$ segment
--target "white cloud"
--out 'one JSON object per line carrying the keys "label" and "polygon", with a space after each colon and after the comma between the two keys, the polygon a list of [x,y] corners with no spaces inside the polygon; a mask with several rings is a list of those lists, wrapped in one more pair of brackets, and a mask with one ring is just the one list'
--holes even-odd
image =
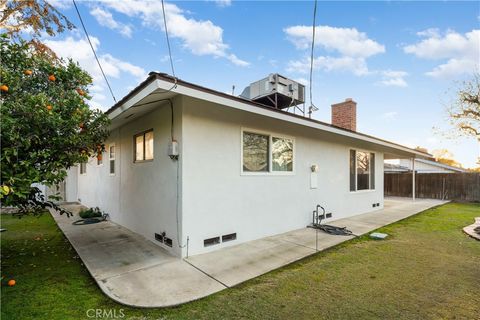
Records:
{"label": "white cloud", "polygon": [[[196,55],[211,55],[215,57],[225,58],[234,64],[240,66],[249,66],[248,62],[240,59],[234,54],[229,52],[229,47],[223,40],[223,29],[209,20],[198,20],[187,17],[185,12],[175,4],[165,3],[165,8],[168,31],[171,37],[179,39],[187,50]],[[111,9],[131,17],[141,18],[142,24],[156,30],[164,30],[164,24],[162,10],[162,5],[160,1],[127,0],[123,1],[117,1],[105,0],[101,2]]]}
{"label": "white cloud", "polygon": [[156,42],[150,39],[146,38],[144,38],[144,41],[148,43],[153,46],[156,46],[157,44]]}
{"label": "white cloud", "polygon": [[164,55],[164,56],[160,58],[160,62],[164,63],[169,61],[170,57],[169,55]]}
{"label": "white cloud", "polygon": [[[320,57],[314,58],[314,62],[313,66],[314,70],[321,70],[329,72],[332,71],[336,71],[351,72],[358,76],[367,75],[369,72],[364,58],[343,57],[318,56]],[[289,61],[287,65],[287,72],[297,72],[305,74],[309,72],[310,68],[310,56],[300,60]]]}
{"label": "white cloud", "polygon": [[444,78],[448,79],[462,74],[474,73],[473,72],[480,67],[477,59],[477,61],[469,59],[455,59],[453,58],[449,60],[448,59],[447,63],[439,65],[432,70],[426,73],[426,75],[436,78]]}
{"label": "white cloud", "polygon": [[392,78],[388,79],[385,79],[380,81],[380,85],[381,84],[385,86],[391,86],[402,87],[406,87],[408,86],[406,82],[403,78]]}
{"label": "white cloud", "polygon": [[132,29],[130,26],[123,24],[119,22],[114,19],[112,13],[99,7],[96,7],[90,11],[90,14],[95,17],[95,18],[99,24],[113,30],[117,31],[124,36],[130,38],[132,35]]}
{"label": "white cloud", "polygon": [[[366,34],[354,28],[341,28],[326,26],[317,26],[315,40],[316,46],[324,47],[327,50],[336,51],[344,56],[353,57],[361,57],[365,58],[377,54],[385,52],[385,47],[377,42],[368,38]],[[287,35],[288,39],[299,49],[306,49],[311,46],[312,34],[312,26],[293,26],[284,29],[284,31]]]}
{"label": "white cloud", "polygon": [[439,78],[449,78],[463,74],[470,73],[479,68],[480,52],[480,30],[478,29],[462,34],[456,32],[452,30],[447,30],[443,36],[437,29],[429,29],[416,34],[425,38],[414,44],[408,45],[403,48],[405,53],[412,54],[422,59],[435,60],[446,60],[446,62],[437,66],[432,70],[426,73],[429,76]]}
{"label": "white cloud", "polygon": [[70,1],[62,0],[48,0],[47,2],[51,5],[58,10],[59,9],[66,9],[70,8],[72,3]]}
{"label": "white cloud", "polygon": [[379,85],[388,86],[405,87],[409,86],[408,85],[404,78],[408,76],[408,72],[402,71],[384,70],[386,71],[382,71],[378,72],[382,75],[382,80],[378,82]]}
{"label": "white cloud", "polygon": [[430,28],[425,30],[417,32],[416,34],[421,37],[432,37],[436,38],[440,37],[440,32],[438,28]]}
{"label": "white cloud", "polygon": [[[328,71],[342,71],[351,72],[359,77],[370,73],[367,66],[366,59],[374,55],[385,52],[385,47],[377,42],[369,38],[365,33],[361,32],[354,28],[342,28],[326,26],[316,26],[315,44],[331,54],[314,57],[314,69]],[[310,48],[312,37],[312,27],[306,26],[294,26],[283,29],[288,39],[299,49],[306,50]],[[306,56],[303,59],[290,61],[287,66],[287,71],[291,72],[308,73],[310,66],[310,57]]]}
{"label": "white cloud", "polygon": [[[79,63],[79,65],[91,75],[93,79],[93,85],[90,89],[93,97],[91,104],[95,107],[101,107],[105,109],[106,94],[108,94],[106,85],[100,70],[87,40],[83,38],[80,39],[70,36],[61,40],[47,39],[43,42],[61,57],[66,58],[70,58]],[[142,81],[147,76],[144,69],[117,58],[109,54],[103,54],[99,53],[100,42],[98,38],[90,36],[92,44],[96,51],[103,69],[108,78],[119,78],[123,74],[131,75],[136,82]]]}
{"label": "white cloud", "polygon": [[231,5],[232,4],[232,0],[213,0],[218,6],[222,7],[226,7]]}
{"label": "white cloud", "polygon": [[240,66],[245,67],[250,65],[251,64],[247,62],[238,58],[235,54],[227,54],[229,55],[225,57],[234,64],[238,66]]}

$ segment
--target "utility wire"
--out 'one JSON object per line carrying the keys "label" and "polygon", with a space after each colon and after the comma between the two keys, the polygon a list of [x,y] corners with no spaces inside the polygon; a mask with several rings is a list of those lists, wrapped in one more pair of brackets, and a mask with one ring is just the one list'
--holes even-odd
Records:
{"label": "utility wire", "polygon": [[312,85],[314,58],[315,35],[316,29],[316,20],[317,4],[317,0],[315,0],[314,3],[313,19],[312,34],[312,38],[310,66],[309,90],[310,99],[310,103],[311,105],[309,109],[309,114],[311,118],[311,116],[312,112],[318,110],[318,108],[314,105],[312,95]]}
{"label": "utility wire", "polygon": [[171,68],[173,77],[176,79],[174,68],[174,66],[172,56],[170,43],[169,39],[168,30],[167,24],[165,11],[164,0],[161,1],[162,5],[162,8],[164,24],[166,38],[168,49],[170,61]]}
{"label": "utility wire", "polygon": [[104,78],[115,103],[117,102],[111,87],[106,76],[99,60],[96,53],[89,36],[78,8],[76,3],[75,0],[72,0],[73,3],[80,21],[88,41],[99,67]]}

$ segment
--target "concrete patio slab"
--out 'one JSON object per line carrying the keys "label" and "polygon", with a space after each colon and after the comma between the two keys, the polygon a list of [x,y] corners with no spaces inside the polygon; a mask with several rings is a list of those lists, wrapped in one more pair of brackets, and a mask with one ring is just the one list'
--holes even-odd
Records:
{"label": "concrete patio slab", "polygon": [[77,214],[81,207],[80,205],[66,207],[75,214],[71,219],[54,213],[52,215],[81,258],[85,265],[104,293],[115,301],[127,305],[139,307],[163,307],[176,305],[192,301],[219,291],[225,289],[226,287],[186,262],[170,255],[164,250],[150,241],[131,231],[109,221],[88,225],[73,226],[72,222],[79,218]]}
{"label": "concrete patio slab", "polygon": [[[316,244],[319,251],[323,250],[353,238],[352,236],[333,236],[311,228],[305,228],[225,248],[209,253],[189,257],[187,261],[226,285],[230,287],[308,256],[316,252]],[[330,224],[348,228],[358,235],[364,234],[383,226],[408,217],[429,208],[443,204],[448,201],[424,199],[412,200],[403,198],[385,199],[384,209],[348,218],[327,222]],[[298,247],[305,248],[299,251]]]}
{"label": "concrete patio slab", "polygon": [[[263,274],[353,238],[353,236],[334,236],[309,228],[305,228],[248,242],[209,253],[190,257],[184,260],[169,255],[165,250],[139,235],[110,221],[88,225],[75,226],[71,223],[78,218],[79,205],[64,206],[76,215],[72,218],[52,214],[60,228],[72,244],[89,271],[105,294],[117,302],[127,305],[141,307],[163,307],[177,305],[201,298],[235,285]],[[446,201],[420,199],[415,201],[402,198],[385,200],[384,209],[348,218],[336,220],[328,223],[339,226],[345,226],[358,235],[372,231],[380,227],[413,215],[428,208],[446,203]]]}
{"label": "concrete patio slab", "polygon": [[192,264],[229,287],[267,272],[300,259],[311,254],[315,253],[315,249],[310,248],[293,243],[283,241],[275,237],[268,237],[210,253],[191,257],[186,260]]}

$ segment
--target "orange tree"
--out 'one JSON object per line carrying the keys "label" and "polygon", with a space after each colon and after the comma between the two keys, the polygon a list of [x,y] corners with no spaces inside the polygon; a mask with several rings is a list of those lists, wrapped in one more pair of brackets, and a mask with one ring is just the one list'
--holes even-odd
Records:
{"label": "orange tree", "polygon": [[22,214],[41,207],[54,206],[51,202],[44,198],[37,188],[32,187],[33,182],[51,186],[59,183],[65,178],[67,169],[81,162],[87,161],[89,157],[103,151],[103,143],[108,135],[108,118],[101,110],[91,110],[86,102],[89,98],[88,87],[92,81],[90,76],[71,60],[66,61],[47,54],[38,53],[32,46],[22,41],[13,41],[3,34],[0,39],[1,49],[0,81],[1,141],[1,177],[0,196],[3,206],[18,206]]}

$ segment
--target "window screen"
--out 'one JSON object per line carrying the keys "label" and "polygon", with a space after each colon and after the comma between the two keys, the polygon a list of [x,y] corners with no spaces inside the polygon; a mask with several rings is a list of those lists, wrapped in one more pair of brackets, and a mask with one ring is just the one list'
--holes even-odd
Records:
{"label": "window screen", "polygon": [[370,189],[375,189],[375,155],[374,153],[370,153]]}
{"label": "window screen", "polygon": [[84,162],[82,163],[80,163],[80,174],[86,174],[86,163]]}
{"label": "window screen", "polygon": [[135,156],[134,161],[136,162],[148,160],[152,160],[154,156],[153,150],[154,138],[153,134],[153,130],[150,130],[143,133],[139,134],[134,137],[135,152]]}
{"label": "window screen", "polygon": [[115,175],[115,158],[116,156],[115,145],[110,145],[109,150],[109,173],[113,175],[114,173]]}
{"label": "window screen", "polygon": [[355,150],[350,150],[350,191],[355,191],[356,189],[356,154]]}
{"label": "window screen", "polygon": [[148,131],[150,132],[146,132],[144,137],[145,141],[145,153],[144,160],[152,160],[153,158],[153,131]]}
{"label": "window screen", "polygon": [[365,152],[358,151],[356,152],[357,170],[357,190],[364,190],[369,189],[370,171],[370,154]]}
{"label": "window screen", "polygon": [[375,189],[375,153],[366,152],[355,150],[350,150],[350,157],[349,161],[350,171],[350,191],[364,190]]}

